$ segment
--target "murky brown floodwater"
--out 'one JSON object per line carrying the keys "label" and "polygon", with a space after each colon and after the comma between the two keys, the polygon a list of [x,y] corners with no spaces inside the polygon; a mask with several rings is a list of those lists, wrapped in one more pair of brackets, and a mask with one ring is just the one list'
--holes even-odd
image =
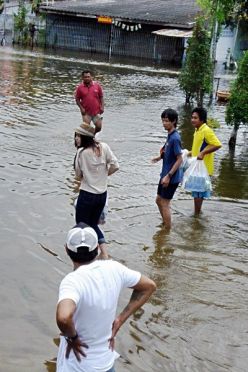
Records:
{"label": "murky brown floodwater", "polygon": [[[247,371],[248,359],[248,246],[247,242],[248,182],[248,129],[240,128],[235,154],[229,154],[227,144],[230,131],[224,124],[224,106],[215,106],[212,114],[222,122],[217,132],[224,145],[216,155],[216,169],[214,181],[214,197],[204,205],[204,215],[198,219],[192,217],[192,199],[183,190],[179,190],[173,203],[173,229],[167,236],[161,227],[161,220],[154,201],[161,164],[151,165],[150,160],[158,151],[166,136],[159,120],[162,109],[170,106],[180,110],[180,129],[184,147],[191,147],[192,129],[183,108],[184,98],[179,90],[176,78],[166,76],[165,72],[148,69],[122,68],[93,62],[92,66],[105,90],[106,108],[101,139],[109,143],[119,158],[121,170],[110,179],[109,195],[110,211],[104,230],[109,241],[109,251],[113,257],[150,276],[157,282],[158,290],[150,302],[125,325],[118,335],[117,349],[123,357],[115,364],[118,372],[194,371],[198,372]],[[66,55],[54,55],[2,48],[0,50],[0,122],[1,140],[0,159],[1,245],[0,254],[1,288],[0,323],[1,335],[0,344],[1,372],[23,372],[54,371],[58,333],[54,318],[59,282],[71,267],[63,248],[66,232],[74,224],[72,201],[77,192],[72,167],[74,152],[73,139],[74,129],[80,122],[80,115],[73,98],[74,87],[79,82],[81,70],[90,64]],[[129,293],[125,292],[120,305],[128,299]]]}

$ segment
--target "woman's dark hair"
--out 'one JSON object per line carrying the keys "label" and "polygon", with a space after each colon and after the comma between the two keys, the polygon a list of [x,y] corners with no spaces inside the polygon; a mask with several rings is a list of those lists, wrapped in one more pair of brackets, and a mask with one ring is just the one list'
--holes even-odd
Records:
{"label": "woman's dark hair", "polygon": [[[74,139],[74,144],[77,149],[82,148],[87,149],[85,148],[92,147],[93,149],[96,148],[99,144],[99,142],[95,140],[95,138],[83,135],[75,132]],[[79,135],[81,140],[81,145],[78,147],[75,139],[76,135]],[[77,154],[76,154],[74,158],[73,164],[74,170],[75,168],[75,162]]]}
{"label": "woman's dark hair", "polygon": [[[75,132],[74,139],[74,143],[75,147],[79,148],[84,147],[82,148],[95,147],[98,142],[92,137],[86,136]],[[79,137],[80,135],[81,143],[80,147],[77,147],[75,138],[77,134]]]}
{"label": "woman's dark hair", "polygon": [[77,253],[72,251],[67,248],[67,252],[72,261],[80,263],[85,263],[90,262],[94,260],[98,254],[98,247],[94,249],[94,250],[90,252],[88,251],[88,247],[83,247],[83,246],[77,248]]}
{"label": "woman's dark hair", "polygon": [[162,120],[163,119],[166,118],[171,122],[175,122],[174,124],[175,128],[177,126],[178,118],[178,113],[174,110],[170,108],[169,108],[165,110],[164,110],[161,115]]}
{"label": "woman's dark hair", "polygon": [[207,112],[205,108],[201,107],[197,107],[193,109],[191,113],[192,116],[193,113],[197,113],[201,122],[206,123],[207,121]]}

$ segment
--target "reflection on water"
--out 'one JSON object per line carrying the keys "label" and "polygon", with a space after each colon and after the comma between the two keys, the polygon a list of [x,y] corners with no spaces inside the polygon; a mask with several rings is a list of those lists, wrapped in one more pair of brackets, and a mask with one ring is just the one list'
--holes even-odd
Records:
{"label": "reflection on water", "polygon": [[[80,79],[81,71],[90,66],[104,88],[106,104],[102,133],[98,137],[109,143],[120,161],[120,170],[109,181],[109,214],[104,230],[109,243],[109,250],[112,257],[152,277],[157,282],[158,290],[147,305],[128,320],[117,336],[117,349],[122,357],[115,363],[118,372],[163,371],[247,371],[247,339],[247,264],[248,196],[247,179],[248,169],[247,130],[244,126],[239,130],[237,146],[234,154],[229,153],[227,144],[231,129],[224,124],[225,106],[213,106],[211,116],[218,118],[222,125],[216,131],[224,146],[216,153],[213,199],[204,202],[202,217],[193,218],[193,202],[190,195],[179,188],[172,202],[173,228],[169,234],[163,228],[155,200],[161,164],[151,164],[150,159],[157,154],[166,137],[160,119],[161,111],[168,106],[179,110],[179,128],[184,148],[191,148],[193,130],[190,121],[190,108],[184,107],[184,98],[179,89],[177,79],[160,70],[95,63],[68,55],[30,52],[1,48],[0,53],[0,129],[1,139],[0,156],[1,249],[0,254],[1,292],[0,324],[3,338],[0,342],[1,367],[7,372],[55,371],[58,330],[54,320],[59,282],[72,269],[64,249],[65,232],[74,224],[73,201],[78,192],[78,185],[75,181],[72,166],[75,150],[73,141],[74,129],[81,121],[80,113],[74,101],[73,92]],[[128,302],[130,293],[123,292],[120,309]]]}
{"label": "reflection on water", "polygon": [[[246,167],[248,156],[248,147],[243,147],[238,155],[234,152],[229,152],[220,162],[219,175],[215,182],[215,186],[216,194],[221,196],[235,199],[241,197],[247,199],[248,197],[248,175]],[[246,140],[246,138],[243,139]]]}
{"label": "reflection on water", "polygon": [[174,250],[173,248],[168,246],[169,243],[168,238],[169,233],[167,229],[165,229],[163,225],[162,225],[160,229],[153,235],[154,251],[150,256],[149,258],[152,263],[158,267],[163,267],[167,268],[169,265],[170,255],[173,254]]}

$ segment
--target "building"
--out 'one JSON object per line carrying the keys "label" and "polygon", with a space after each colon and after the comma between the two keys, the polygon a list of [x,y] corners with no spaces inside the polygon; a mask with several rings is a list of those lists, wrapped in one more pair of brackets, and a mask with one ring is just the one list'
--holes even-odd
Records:
{"label": "building", "polygon": [[101,54],[108,61],[129,58],[148,61],[153,64],[160,65],[171,65],[180,66],[183,61],[185,41],[193,27],[199,9],[195,0],[157,0],[153,2],[149,0],[76,0],[72,1],[60,1],[48,6],[42,6],[39,11],[46,15],[46,47],[72,49],[92,54]]}

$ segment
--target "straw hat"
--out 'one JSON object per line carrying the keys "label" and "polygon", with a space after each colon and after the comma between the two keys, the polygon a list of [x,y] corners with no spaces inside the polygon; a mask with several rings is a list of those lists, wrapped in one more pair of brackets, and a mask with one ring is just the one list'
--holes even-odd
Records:
{"label": "straw hat", "polygon": [[75,129],[75,133],[85,136],[92,137],[92,139],[95,135],[95,128],[89,124],[84,122],[80,125],[80,126]]}

